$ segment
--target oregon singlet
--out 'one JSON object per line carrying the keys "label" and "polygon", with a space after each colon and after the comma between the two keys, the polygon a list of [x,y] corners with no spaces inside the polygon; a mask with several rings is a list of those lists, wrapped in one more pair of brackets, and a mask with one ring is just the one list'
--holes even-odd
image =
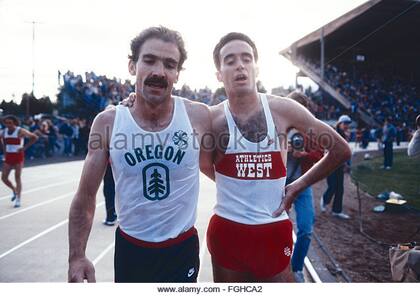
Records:
{"label": "oregon singlet", "polygon": [[270,223],[287,219],[289,218],[285,212],[276,218],[272,218],[272,214],[279,206],[283,196],[286,178],[286,170],[281,157],[279,141],[268,104],[266,95],[260,94],[267,125],[267,136],[258,143],[250,142],[243,137],[235,123],[228,105],[228,99],[224,103],[224,109],[229,131],[229,142],[224,156],[216,166],[217,203],[214,210],[216,215],[240,223],[253,225]]}
{"label": "oregon singlet", "polygon": [[133,237],[144,241],[155,242],[161,242],[175,237],[191,228],[196,220],[196,211],[199,189],[199,147],[195,138],[189,118],[184,105],[184,99],[177,97],[173,97],[174,101],[173,117],[169,125],[160,132],[149,132],[144,130],[138,125],[127,107],[117,106],[114,124],[110,144],[110,154],[115,183],[116,201],[116,209],[121,230]]}

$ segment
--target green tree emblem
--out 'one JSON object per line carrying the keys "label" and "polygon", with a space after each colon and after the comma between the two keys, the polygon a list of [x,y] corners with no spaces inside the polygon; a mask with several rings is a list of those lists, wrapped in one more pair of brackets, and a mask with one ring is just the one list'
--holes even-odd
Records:
{"label": "green tree emblem", "polygon": [[165,165],[158,163],[153,163],[144,167],[142,172],[143,176],[143,194],[147,199],[155,201],[156,200],[160,200],[164,199],[168,196],[170,191],[169,180],[169,169]]}
{"label": "green tree emblem", "polygon": [[147,189],[150,196],[153,196],[154,194],[155,199],[158,199],[160,195],[164,193],[165,189],[165,186],[162,184],[164,183],[162,179],[161,180],[162,175],[158,173],[157,169],[154,169],[154,171],[152,175],[151,174],[151,179],[149,182],[149,186]]}

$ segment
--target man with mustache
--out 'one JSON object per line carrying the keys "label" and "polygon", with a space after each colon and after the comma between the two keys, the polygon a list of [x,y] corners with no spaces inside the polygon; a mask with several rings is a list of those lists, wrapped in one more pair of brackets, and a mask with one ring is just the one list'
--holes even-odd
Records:
{"label": "man with mustache", "polygon": [[[254,42],[247,36],[241,33],[230,33],[221,38],[214,50],[213,56],[217,71],[217,79],[224,84],[228,99],[212,108],[212,126],[217,145],[214,158],[217,193],[217,203],[214,210],[215,214],[210,221],[207,233],[207,243],[212,259],[214,282],[290,282],[294,281],[290,266],[290,258],[292,254],[292,226],[287,213],[294,200],[305,188],[322,179],[351,156],[351,152],[347,143],[331,128],[317,119],[305,108],[291,99],[258,93],[256,85],[258,52]],[[297,180],[285,186],[286,174],[287,134],[293,127],[320,147],[329,151],[323,158]]]}
{"label": "man with mustache", "polygon": [[85,254],[86,246],[94,215],[96,193],[110,158],[115,181],[116,197],[116,208],[119,224],[115,234],[115,246],[114,269],[116,282],[196,282],[199,266],[199,248],[197,231],[194,227],[199,187],[199,168],[213,178],[211,154],[200,147],[205,144],[203,136],[211,125],[209,109],[203,104],[193,102],[171,95],[173,84],[176,83],[184,61],[187,57],[183,41],[179,33],[164,27],[151,27],[141,32],[131,43],[131,54],[129,58],[129,73],[136,76],[135,89],[135,103],[129,108],[119,106],[102,112],[95,118],[90,136],[89,147],[78,189],[71,206],[69,222],[69,265],[68,278],[69,282],[95,281],[94,267]]}

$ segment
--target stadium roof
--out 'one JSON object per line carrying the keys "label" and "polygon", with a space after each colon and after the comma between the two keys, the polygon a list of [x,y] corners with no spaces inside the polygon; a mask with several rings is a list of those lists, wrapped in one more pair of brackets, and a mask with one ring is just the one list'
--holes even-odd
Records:
{"label": "stadium roof", "polygon": [[420,0],[371,0],[356,8],[295,42],[288,48],[279,53],[291,59],[297,55],[320,61],[320,40],[323,28],[325,45],[325,63],[333,63],[341,60],[346,62],[354,60],[356,55],[363,55],[368,62],[387,64],[397,66],[399,72],[410,75],[411,79],[420,77],[420,31]]}

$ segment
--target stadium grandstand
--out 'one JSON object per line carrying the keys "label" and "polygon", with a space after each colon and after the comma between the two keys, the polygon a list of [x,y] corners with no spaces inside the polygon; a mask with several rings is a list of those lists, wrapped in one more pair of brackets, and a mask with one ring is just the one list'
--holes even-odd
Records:
{"label": "stadium grandstand", "polygon": [[381,126],[385,118],[391,118],[399,126],[412,127],[414,120],[420,109],[420,40],[419,36],[420,20],[420,1],[408,0],[372,0],[365,3],[298,40],[279,53],[285,57],[300,69],[298,76],[307,76],[319,85],[324,97],[331,97],[345,109],[344,113],[351,115],[359,125],[375,127]]}

